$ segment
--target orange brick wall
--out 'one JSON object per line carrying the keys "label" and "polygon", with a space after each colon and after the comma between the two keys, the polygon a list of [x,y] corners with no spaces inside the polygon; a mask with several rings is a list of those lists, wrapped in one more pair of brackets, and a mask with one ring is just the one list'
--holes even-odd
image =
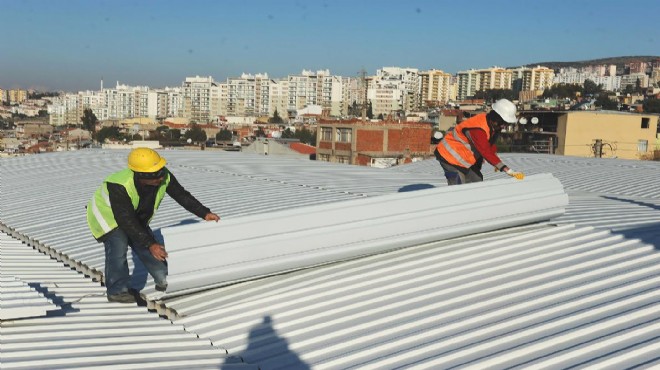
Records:
{"label": "orange brick wall", "polygon": [[355,164],[363,166],[369,166],[371,163],[371,159],[369,156],[361,155],[363,154],[358,154],[356,158],[356,162]]}
{"label": "orange brick wall", "polygon": [[384,133],[382,130],[366,130],[357,130],[356,145],[356,151],[384,151],[383,145]]}
{"label": "orange brick wall", "polygon": [[388,151],[404,151],[408,149],[412,152],[428,152],[432,132],[432,128],[413,128],[405,127],[400,130],[389,130],[388,139]]}
{"label": "orange brick wall", "polygon": [[351,149],[351,143],[342,143],[336,142],[335,145],[335,150],[348,151],[352,150]]}
{"label": "orange brick wall", "polygon": [[322,149],[332,149],[332,143],[330,142],[319,142],[319,148]]}

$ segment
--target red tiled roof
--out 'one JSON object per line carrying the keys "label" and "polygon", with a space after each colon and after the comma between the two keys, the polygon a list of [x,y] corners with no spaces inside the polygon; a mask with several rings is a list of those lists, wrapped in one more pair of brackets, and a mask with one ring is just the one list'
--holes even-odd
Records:
{"label": "red tiled roof", "polygon": [[289,147],[293,150],[299,153],[304,154],[315,154],[316,152],[316,148],[312,146],[306,144],[295,142],[294,143],[290,143]]}

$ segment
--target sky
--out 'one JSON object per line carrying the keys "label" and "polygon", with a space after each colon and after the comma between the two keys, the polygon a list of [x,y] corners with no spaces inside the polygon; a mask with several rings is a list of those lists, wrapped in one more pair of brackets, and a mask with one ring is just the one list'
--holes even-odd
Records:
{"label": "sky", "polygon": [[470,0],[159,0],[0,0],[3,35],[0,45],[0,89],[18,88],[57,91],[99,90],[102,78],[106,88],[121,84],[156,88],[180,86],[186,77],[209,76],[221,82],[244,73],[266,73],[273,79],[308,70],[329,70],[334,75],[354,77],[363,69],[371,76],[380,68],[392,66],[442,70],[453,74],[470,68],[511,67],[546,61],[577,61],[619,56],[648,55],[660,56],[660,33],[655,26],[660,7],[659,0],[638,0],[631,4],[618,0]]}

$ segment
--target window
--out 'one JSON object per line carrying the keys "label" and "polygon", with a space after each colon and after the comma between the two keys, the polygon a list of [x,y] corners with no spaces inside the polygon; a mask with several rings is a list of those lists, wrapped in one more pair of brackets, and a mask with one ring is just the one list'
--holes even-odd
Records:
{"label": "window", "polygon": [[321,141],[332,141],[332,128],[328,127],[322,127],[321,130]]}
{"label": "window", "polygon": [[349,128],[340,128],[338,129],[337,130],[337,142],[351,142],[352,138],[352,130]]}
{"label": "window", "polygon": [[350,158],[346,156],[337,156],[336,159],[337,163],[348,164],[350,164]]}
{"label": "window", "polygon": [[650,119],[648,118],[642,118],[641,121],[641,128],[644,129],[648,129],[649,127],[649,123]]}
{"label": "window", "polygon": [[646,153],[648,149],[648,140],[638,140],[638,152],[642,153]]}

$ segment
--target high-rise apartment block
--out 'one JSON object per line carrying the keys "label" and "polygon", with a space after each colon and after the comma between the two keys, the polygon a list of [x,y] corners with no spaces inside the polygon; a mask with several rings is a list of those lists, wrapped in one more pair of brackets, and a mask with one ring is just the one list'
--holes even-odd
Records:
{"label": "high-rise apartment block", "polygon": [[512,85],[513,71],[498,67],[491,67],[493,68],[475,70],[461,71],[457,73],[458,83],[458,91],[457,96],[458,100],[463,100],[474,95],[478,91],[482,91],[496,89],[511,89]]}
{"label": "high-rise apartment block", "polygon": [[451,84],[452,80],[452,75],[441,70],[432,69],[434,70],[423,71],[419,73],[421,80],[420,79],[421,89],[421,103],[422,107],[436,106],[446,104],[450,99]]}
{"label": "high-rise apartment block", "polygon": [[183,110],[183,116],[196,123],[203,124],[209,122],[219,116],[220,110],[220,90],[217,83],[210,77],[203,77],[197,76],[186,78],[182,86]]}

